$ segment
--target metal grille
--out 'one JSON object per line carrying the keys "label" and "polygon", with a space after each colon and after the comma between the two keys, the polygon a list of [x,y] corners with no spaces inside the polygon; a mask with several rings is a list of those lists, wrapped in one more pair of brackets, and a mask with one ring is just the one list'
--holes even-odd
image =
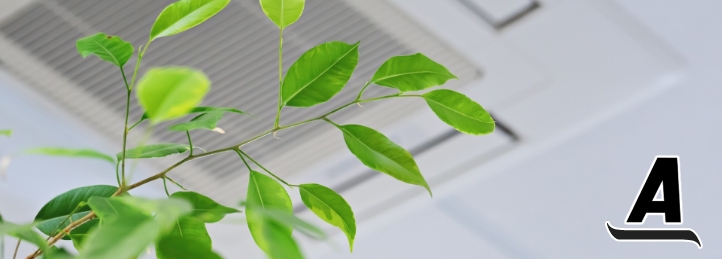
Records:
{"label": "metal grille", "polygon": [[[219,125],[228,133],[224,135],[205,131],[192,131],[194,143],[206,149],[214,149],[238,142],[271,128],[276,108],[278,84],[277,65],[278,30],[263,14],[256,0],[236,0],[216,16],[199,26],[176,36],[158,39],[151,45],[144,59],[140,75],[148,68],[155,66],[176,65],[194,67],[205,71],[214,83],[203,105],[234,107],[253,114],[256,118],[228,113]],[[74,84],[80,92],[101,103],[120,119],[124,112],[125,92],[122,79],[113,66],[96,58],[82,59],[75,49],[75,41],[79,38],[99,31],[120,36],[137,47],[146,42],[151,27],[158,13],[173,0],[47,0],[34,3],[0,24],[0,32],[35,58]],[[344,90],[327,103],[310,108],[283,108],[282,125],[316,116],[354,99],[364,82],[370,78],[377,67],[389,57],[421,51],[404,45],[380,28],[378,21],[373,21],[345,2],[337,0],[308,0],[304,13],[299,21],[286,30],[284,37],[284,71],[306,50],[323,42],[337,40],[352,43],[360,40],[360,60],[354,75]],[[237,178],[240,164],[234,154],[223,154],[209,157],[195,163],[202,170],[182,173],[183,180],[191,184],[197,179],[212,176],[212,184],[193,187],[219,192],[229,178]],[[283,141],[262,140],[260,144],[250,145],[244,149],[260,160],[270,160],[284,152],[284,148],[306,142],[331,129],[325,125],[318,123],[282,132]],[[105,123],[109,118],[89,107],[75,104],[69,109],[110,137],[119,135],[118,129]],[[460,77],[469,80],[477,75],[476,69],[450,51],[441,51],[442,62]],[[186,143],[185,134],[164,130],[169,124],[161,124],[153,133],[154,142]],[[370,109],[384,110],[384,116],[391,119],[413,111],[417,106],[385,104]],[[375,96],[394,92],[382,87],[369,87],[364,96]],[[52,85],[42,85],[35,87],[51,96],[56,95]],[[137,105],[132,105],[131,118],[139,118],[142,112]],[[354,113],[343,112],[334,117],[343,120],[352,118]],[[130,143],[136,143],[143,138],[135,134]],[[131,59],[125,69],[131,70],[135,60]],[[306,164],[296,165],[295,169],[314,163],[306,160]],[[332,153],[337,149],[323,151]]]}

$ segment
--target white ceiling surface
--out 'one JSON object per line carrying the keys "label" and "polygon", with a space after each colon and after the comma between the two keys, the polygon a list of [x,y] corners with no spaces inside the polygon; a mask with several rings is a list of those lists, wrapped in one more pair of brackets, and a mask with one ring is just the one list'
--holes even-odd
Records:
{"label": "white ceiling surface", "polygon": [[[713,201],[722,194],[714,184],[720,182],[720,161],[714,155],[721,141],[722,117],[718,114],[722,63],[722,36],[718,35],[722,3],[715,1],[682,1],[627,0],[618,2],[623,9],[618,9],[609,1],[542,0],[542,8],[497,33],[454,1],[414,0],[393,0],[402,10],[485,70],[483,80],[464,89],[467,94],[492,106],[497,117],[507,123],[523,137],[520,143],[490,158],[486,149],[509,142],[498,135],[478,138],[459,135],[417,158],[422,170],[431,169],[434,198],[400,184],[391,185],[383,176],[343,193],[361,216],[354,254],[348,254],[344,237],[335,231],[331,243],[303,242],[309,258],[599,258],[624,257],[709,258],[722,255],[722,234],[718,233],[722,211]],[[655,154],[679,155],[681,159],[685,227],[695,228],[706,247],[700,250],[690,243],[617,243],[610,239],[603,225],[606,220],[620,226]],[[110,153],[117,148],[53,107],[32,96],[5,74],[0,74],[0,128],[11,127],[17,130],[14,137],[0,139],[0,154],[13,154],[24,148],[45,144],[98,148]],[[83,162],[39,157],[16,157],[6,180],[0,180],[0,210],[8,220],[21,221],[32,218],[41,204],[70,185],[77,186],[93,183],[113,183],[112,166],[97,162]],[[263,258],[241,224],[220,223],[209,228],[216,238],[214,247],[231,258]],[[493,98],[483,92],[491,85],[505,85],[508,92],[494,92]],[[398,135],[409,128],[398,126],[381,129],[389,135]],[[433,119],[431,114],[423,111],[409,122]],[[160,188],[146,188],[144,194],[158,196]],[[455,154],[466,154],[466,161],[452,161]],[[328,166],[344,164],[338,158]],[[384,200],[385,207],[369,200]],[[57,174],[37,173],[57,170]],[[30,189],[32,183],[41,185]]]}
{"label": "white ceiling surface", "polygon": [[[648,99],[639,98],[635,101],[623,101],[617,113],[603,114],[603,118],[564,132],[538,143],[529,143],[498,160],[479,168],[476,181],[471,177],[464,178],[466,188],[453,187],[459,190],[435,199],[434,204],[406,212],[372,232],[359,235],[354,255],[338,252],[324,258],[453,258],[719,258],[722,253],[722,236],[719,232],[722,209],[714,202],[722,193],[716,184],[722,180],[718,148],[722,142],[718,133],[722,128],[722,117],[718,112],[722,106],[717,100],[722,96],[720,70],[722,66],[721,36],[718,32],[722,21],[717,14],[722,8],[722,3],[717,1],[636,1],[618,1],[625,8],[683,56],[689,73],[684,80],[666,92],[646,91]],[[684,226],[695,229],[705,244],[701,250],[689,243],[617,243],[610,238],[603,225],[607,220],[616,225],[621,225],[655,155],[678,154],[681,158],[684,211]],[[552,3],[548,8],[565,8],[571,1]],[[545,123],[528,129],[544,131]],[[469,246],[469,232],[474,233],[474,242]],[[552,124],[554,115],[550,114],[544,120]],[[522,161],[514,156],[530,158]],[[538,46],[549,50],[555,47]]]}

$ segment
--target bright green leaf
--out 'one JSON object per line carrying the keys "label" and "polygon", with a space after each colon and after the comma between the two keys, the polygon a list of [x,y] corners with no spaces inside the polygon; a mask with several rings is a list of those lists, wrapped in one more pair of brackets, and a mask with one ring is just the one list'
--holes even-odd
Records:
{"label": "bright green leaf", "polygon": [[305,0],[260,0],[260,4],[263,11],[269,19],[275,23],[281,30],[297,21],[303,13],[305,2]]}
{"label": "bright green leaf", "polygon": [[224,206],[205,196],[195,192],[176,192],[171,195],[171,197],[185,200],[194,207],[190,215],[206,223],[214,223],[220,221],[225,215],[240,212],[239,210]]}
{"label": "bright green leaf", "polygon": [[372,169],[385,173],[403,182],[425,187],[431,195],[431,191],[426,181],[421,174],[413,158],[410,153],[401,147],[394,143],[384,135],[370,128],[359,125],[344,125],[338,127],[343,133],[346,144],[350,151],[364,164]]}
{"label": "bright green leaf", "polygon": [[8,222],[0,222],[0,238],[2,238],[6,235],[12,236],[19,239],[29,242],[38,246],[41,250],[45,251],[47,248],[47,244],[44,238],[33,229],[33,224],[20,225]]}
{"label": "bright green leaf", "polygon": [[288,106],[301,107],[310,107],[327,101],[335,95],[343,88],[350,78],[358,62],[358,43],[352,45],[342,42],[335,41],[321,44],[311,49],[305,53],[289,68],[282,85],[282,99],[284,104]]}
{"label": "bright green leaf", "polygon": [[191,204],[185,200],[172,197],[165,199],[144,199],[127,196],[125,197],[117,197],[113,199],[119,199],[119,200],[145,213],[154,215],[154,220],[160,225],[163,230],[169,230],[173,228],[180,217],[191,213],[193,208]]}
{"label": "bright green leaf", "polygon": [[216,128],[217,124],[222,118],[224,113],[222,112],[207,112],[209,113],[204,113],[195,117],[187,122],[177,124],[170,127],[169,126],[169,130],[174,131],[188,131],[198,129],[203,129],[212,130]]}
{"label": "bright green leaf", "polygon": [[90,220],[83,224],[70,231],[72,232],[68,235],[72,241],[74,246],[77,250],[81,250],[83,244],[89,233],[93,230],[98,227],[100,220],[96,218]]}
{"label": "bright green leaf", "polygon": [[[163,157],[174,154],[180,154],[189,151],[189,146],[185,144],[164,143],[162,144],[155,144],[145,145],[133,148],[126,150],[126,159],[152,158]],[[120,160],[122,156],[122,152],[120,152],[115,156]]]}
{"label": "bright green leaf", "polygon": [[[267,176],[255,171],[251,171],[249,175],[249,182],[246,200],[246,216],[249,229],[254,240],[259,247],[267,253],[270,253],[270,247],[265,238],[263,229],[265,216],[259,211],[271,209],[279,210],[289,214],[293,213],[292,203],[290,197],[284,188],[275,180]],[[281,226],[278,232],[290,236],[292,232],[292,227]]]}
{"label": "bright green leaf", "polygon": [[[91,197],[110,197],[117,191],[118,187],[106,185],[95,185],[91,186],[82,187],[70,190],[55,197],[43,206],[36,216],[34,221],[38,222],[37,228],[46,235],[53,235],[65,227],[71,222],[81,218],[91,211],[89,207],[85,205],[79,208],[79,204],[88,202]],[[73,212],[72,219],[67,218]],[[68,236],[63,239],[69,240]]]}
{"label": "bright green leaf", "polygon": [[10,137],[12,134],[12,130],[8,129],[2,129],[4,130],[0,130],[0,136],[6,136]]}
{"label": "bright green leaf", "polygon": [[479,135],[488,134],[494,131],[495,127],[495,123],[493,119],[487,111],[483,107],[466,96],[460,93],[450,90],[442,89],[429,92],[422,95],[434,113],[443,121],[463,133],[474,135]]}
{"label": "bright green leaf", "polygon": [[96,34],[79,39],[76,43],[77,50],[83,58],[93,54],[97,56],[101,59],[111,63],[121,68],[130,58],[134,52],[134,48],[130,43],[123,40],[118,36],[110,36],[103,33],[98,33]]}
{"label": "bright green leaf", "polygon": [[231,1],[229,0],[181,0],[166,7],[160,14],[153,25],[150,34],[151,41],[157,38],[174,35],[199,25],[219,12]]}
{"label": "bright green leaf", "polygon": [[261,221],[262,227],[258,230],[261,230],[261,237],[268,246],[267,255],[272,259],[304,259],[297,244],[291,235],[287,232],[287,226],[276,221],[271,218],[264,218],[262,222]]}
{"label": "bright green leaf", "polygon": [[451,79],[458,79],[449,70],[420,53],[412,55],[392,57],[381,65],[372,78],[371,82],[377,85],[389,87],[397,89],[402,92],[423,90],[432,87],[442,85]]}
{"label": "bright green leaf", "polygon": [[353,244],[356,232],[356,225],[353,212],[349,204],[341,196],[331,189],[318,184],[302,184],[299,187],[301,197],[304,204],[315,214],[326,222],[339,228],[346,234],[351,251],[353,251]]}
{"label": "bright green leaf", "polygon": [[62,148],[46,147],[41,148],[35,148],[24,151],[23,153],[28,154],[35,154],[53,156],[71,157],[84,158],[91,158],[104,160],[109,162],[115,165],[115,160],[113,157],[94,150],[88,149],[76,149]]}
{"label": "bright green leaf", "polygon": [[156,244],[156,255],[158,259],[221,259],[221,257],[212,251],[212,244],[211,239],[206,229],[204,222],[192,217],[183,217],[178,220],[176,225],[171,232],[161,237]]}
{"label": "bright green leaf", "polygon": [[154,68],[148,71],[138,84],[137,97],[140,104],[144,109],[153,123],[157,123],[168,120],[174,119],[185,115],[200,103],[212,84],[205,74],[201,71],[188,68],[178,67],[167,67],[165,68]]}

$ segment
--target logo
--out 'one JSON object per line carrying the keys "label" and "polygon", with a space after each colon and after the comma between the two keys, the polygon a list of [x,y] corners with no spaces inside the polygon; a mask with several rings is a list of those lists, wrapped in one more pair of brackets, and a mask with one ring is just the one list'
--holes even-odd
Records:
{"label": "logo", "polygon": [[[643,225],[648,214],[662,214],[665,225],[679,225],[683,223],[679,156],[657,156],[654,161],[640,190],[627,216],[625,225]],[[616,228],[607,221],[606,226],[611,237],[617,241],[652,242],[692,242],[697,244],[698,248],[702,249],[702,243],[694,230],[687,228]],[[659,190],[661,194],[661,199],[654,198]]]}

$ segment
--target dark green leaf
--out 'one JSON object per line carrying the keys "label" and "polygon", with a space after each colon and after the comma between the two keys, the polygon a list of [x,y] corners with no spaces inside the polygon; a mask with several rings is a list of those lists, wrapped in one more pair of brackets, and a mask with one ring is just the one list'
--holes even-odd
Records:
{"label": "dark green leaf", "polygon": [[260,228],[262,236],[261,237],[268,246],[267,253],[271,259],[304,259],[297,244],[290,234],[286,231],[288,227],[270,218],[264,218],[262,222],[262,227]]}
{"label": "dark green leaf", "polygon": [[110,36],[103,33],[98,33],[96,34],[79,39],[76,43],[77,50],[83,58],[93,54],[97,56],[101,59],[111,63],[121,68],[130,58],[134,52],[134,48],[130,43],[123,40],[118,36]]}
{"label": "dark green leaf", "polygon": [[[164,143],[162,144],[154,144],[141,146],[133,148],[126,150],[126,159],[152,158],[163,157],[174,154],[180,154],[189,151],[189,146],[185,144]],[[120,160],[122,156],[122,152],[120,152],[115,156]]]}
{"label": "dark green leaf", "polygon": [[331,189],[318,184],[302,184],[299,187],[301,197],[304,204],[315,214],[326,222],[339,228],[346,234],[351,252],[353,249],[353,244],[356,232],[356,227],[354,215],[352,210],[348,203],[341,196]]}
{"label": "dark green leaf", "polygon": [[168,67],[164,68],[154,68],[148,71],[142,79],[138,82],[137,99],[153,123],[158,123],[164,121],[173,119],[184,116],[200,103],[210,88],[211,82],[202,71],[180,67]]}
{"label": "dark green leaf", "polygon": [[380,66],[374,75],[371,81],[376,85],[385,86],[397,89],[402,92],[423,90],[432,87],[442,85],[451,79],[457,79],[457,77],[450,72],[443,66],[435,62],[422,54],[418,53],[413,55],[392,57]]}
{"label": "dark green leaf", "polygon": [[328,101],[343,88],[350,78],[358,62],[358,43],[352,45],[342,42],[328,42],[319,45],[311,49],[302,55],[289,69],[284,79],[282,86],[282,95],[283,103],[288,106],[301,107],[308,107]]}
{"label": "dark green leaf", "polygon": [[198,129],[203,129],[212,130],[216,128],[218,122],[222,119],[224,112],[207,112],[209,113],[204,113],[195,117],[187,122],[177,124],[170,127],[169,130],[174,131],[188,131]]}
{"label": "dark green leaf", "polygon": [[429,92],[422,95],[430,107],[439,118],[446,123],[459,131],[467,134],[478,135],[488,134],[494,131],[495,127],[495,123],[491,116],[483,107],[466,96],[460,93],[450,90],[441,89]]}
{"label": "dark green leaf", "polygon": [[210,18],[222,10],[231,0],[181,0],[166,7],[160,14],[153,25],[150,34],[151,41],[157,38],[174,35],[182,32],[198,25]]}
{"label": "dark green leaf", "polygon": [[300,17],[302,15],[305,3],[305,0],[259,0],[263,11],[269,19],[275,23],[281,30],[297,21]]}
{"label": "dark green leaf", "polygon": [[345,141],[350,151],[365,165],[373,169],[387,174],[403,182],[425,187],[431,195],[431,191],[426,181],[421,174],[413,158],[410,153],[401,147],[394,143],[384,135],[370,128],[359,125],[346,125],[337,127],[343,132]]}
{"label": "dark green leaf", "polygon": [[62,148],[46,147],[41,148],[35,148],[24,151],[23,153],[28,154],[35,154],[53,156],[71,157],[84,158],[91,158],[104,160],[109,162],[115,165],[115,160],[113,157],[94,150],[88,149],[76,149]]}
{"label": "dark green leaf", "polygon": [[2,129],[4,130],[0,130],[0,136],[6,136],[10,137],[12,134],[12,130],[8,129]]}
{"label": "dark green leaf", "polygon": [[8,222],[0,222],[0,239],[6,235],[12,236],[19,239],[29,242],[38,246],[41,250],[45,251],[47,248],[47,244],[44,238],[39,234],[33,230],[33,224],[20,225]]}
{"label": "dark green leaf", "polygon": [[[117,191],[118,187],[106,185],[94,185],[73,189],[57,196],[44,205],[35,217],[35,221],[38,222],[37,228],[46,235],[53,235],[65,227],[71,222],[81,218],[87,214],[91,209],[87,206],[78,207],[79,204],[88,202],[91,197],[110,197]],[[68,216],[73,213],[72,219],[68,219]],[[70,238],[64,237],[67,241]]]}
{"label": "dark green leaf", "polygon": [[170,233],[163,236],[156,244],[156,255],[158,259],[221,259],[221,257],[212,251],[212,243],[209,235],[203,222],[195,218],[189,217],[183,217],[178,220],[176,225]]}
{"label": "dark green leaf", "polygon": [[224,206],[205,196],[195,192],[176,192],[171,195],[171,197],[185,200],[193,206],[192,216],[206,223],[214,223],[220,221],[225,215],[240,212],[239,210]]}
{"label": "dark green leaf", "polygon": [[[259,211],[270,209],[279,210],[291,214],[293,210],[290,197],[284,188],[272,178],[252,170],[249,175],[249,183],[246,201],[246,216],[249,229],[253,238],[258,246],[268,254],[270,248],[264,237],[264,233],[263,229],[265,216]],[[290,236],[293,228],[281,225],[279,230],[275,232]]]}

